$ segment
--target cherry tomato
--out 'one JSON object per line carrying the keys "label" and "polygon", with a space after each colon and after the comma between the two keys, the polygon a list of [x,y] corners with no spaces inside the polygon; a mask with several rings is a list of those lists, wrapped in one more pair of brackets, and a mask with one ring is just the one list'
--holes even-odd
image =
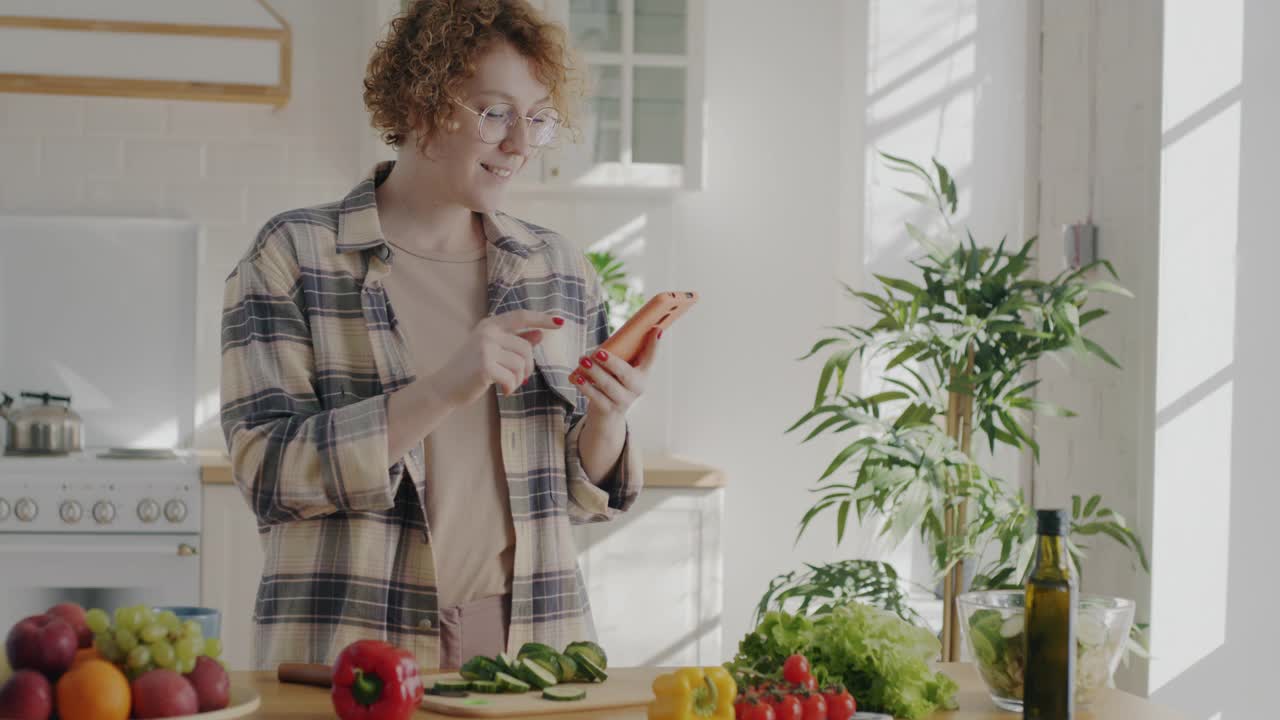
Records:
{"label": "cherry tomato", "polygon": [[787,694],[780,697],[774,705],[776,720],[803,720],[803,708],[800,698],[794,695]]}
{"label": "cherry tomato", "polygon": [[751,705],[745,696],[740,696],[734,706],[736,720],[746,720]]}
{"label": "cherry tomato", "polygon": [[750,706],[747,712],[745,720],[777,720],[774,710],[770,705],[763,703],[759,703]]}
{"label": "cherry tomato", "polygon": [[802,655],[796,654],[787,658],[783,666],[783,677],[787,682],[799,685],[803,685],[806,678],[810,676],[810,666],[807,658]]}
{"label": "cherry tomato", "polygon": [[805,683],[801,686],[806,690],[812,692],[816,692],[818,689],[817,680],[811,675],[807,677]]}
{"label": "cherry tomato", "polygon": [[829,720],[849,720],[856,712],[856,702],[852,695],[845,688],[835,688],[824,694],[827,706]]}
{"label": "cherry tomato", "polygon": [[815,693],[809,695],[803,702],[803,720],[829,720],[827,704],[825,698],[820,694]]}

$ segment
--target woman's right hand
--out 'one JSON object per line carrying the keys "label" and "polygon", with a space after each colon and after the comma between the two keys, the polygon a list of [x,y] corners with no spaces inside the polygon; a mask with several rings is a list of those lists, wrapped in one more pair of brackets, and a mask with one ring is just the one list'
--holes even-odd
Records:
{"label": "woman's right hand", "polygon": [[532,350],[542,339],[544,330],[554,330],[563,326],[564,319],[551,314],[525,310],[516,310],[482,319],[469,335],[463,345],[431,378],[431,382],[446,402],[456,407],[467,405],[478,399],[492,385],[497,384],[504,395],[513,394],[528,378],[534,370]]}

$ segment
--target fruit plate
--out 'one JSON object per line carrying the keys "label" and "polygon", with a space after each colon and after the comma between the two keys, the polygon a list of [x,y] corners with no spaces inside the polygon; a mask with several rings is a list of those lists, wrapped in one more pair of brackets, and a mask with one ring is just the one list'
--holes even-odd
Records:
{"label": "fruit plate", "polygon": [[261,704],[261,699],[259,694],[253,687],[233,685],[230,689],[228,706],[220,710],[184,716],[167,718],[164,720],[230,720],[246,716],[258,710]]}

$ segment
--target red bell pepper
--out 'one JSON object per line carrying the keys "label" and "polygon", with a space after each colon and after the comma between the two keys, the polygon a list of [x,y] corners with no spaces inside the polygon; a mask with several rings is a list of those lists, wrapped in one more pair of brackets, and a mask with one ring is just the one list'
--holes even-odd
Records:
{"label": "red bell pepper", "polygon": [[384,642],[372,640],[361,640],[348,645],[339,655],[333,669],[331,698],[336,712],[342,720],[407,720],[417,709],[424,695],[424,688],[416,658],[410,653]]}

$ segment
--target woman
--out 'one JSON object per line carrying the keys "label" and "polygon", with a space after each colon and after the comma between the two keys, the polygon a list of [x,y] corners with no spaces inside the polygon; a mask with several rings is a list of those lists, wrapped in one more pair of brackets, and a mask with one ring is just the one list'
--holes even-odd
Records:
{"label": "woman", "polygon": [[[633,503],[643,484],[639,456],[627,429],[626,412],[642,392],[657,349],[653,334],[637,367],[595,349],[607,336],[606,310],[598,279],[582,253],[556,234],[497,212],[509,183],[539,148],[552,140],[568,109],[569,85],[563,34],[520,0],[419,0],[395,21],[369,63],[364,96],[375,126],[398,152],[337,203],[283,213],[269,221],[227,281],[223,323],[222,422],[238,484],[258,517],[267,558],[255,612],[255,666],[269,669],[285,661],[327,663],[356,638],[381,638],[413,652],[423,667],[455,668],[475,654],[492,655],[535,640],[557,647],[595,635],[570,524],[611,519]],[[579,364],[591,381],[572,385],[567,376]]]}

